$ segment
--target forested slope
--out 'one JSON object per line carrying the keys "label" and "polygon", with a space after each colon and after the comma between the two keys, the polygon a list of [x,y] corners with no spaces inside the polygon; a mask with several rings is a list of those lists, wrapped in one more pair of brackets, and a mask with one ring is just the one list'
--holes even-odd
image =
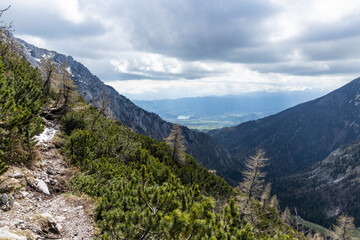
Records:
{"label": "forested slope", "polygon": [[[245,195],[229,186],[225,181],[198,164],[194,158],[182,152],[186,162],[173,161],[174,149],[165,143],[133,132],[121,122],[113,119],[106,114],[106,108],[98,109],[88,104],[80,97],[64,64],[60,65],[50,59],[43,60],[40,69],[33,69],[25,59],[18,56],[7,43],[1,41],[0,79],[1,121],[0,130],[1,174],[5,174],[9,166],[20,168],[31,165],[35,142],[34,137],[43,130],[43,120],[40,115],[54,122],[59,121],[62,125],[62,133],[56,144],[62,151],[69,164],[78,168],[78,173],[72,177],[68,190],[73,194],[86,194],[92,197],[97,206],[94,217],[103,239],[272,239],[296,239],[303,238],[302,234],[297,232],[280,217],[277,207],[268,197],[261,202],[252,197],[244,206]],[[10,196],[20,194],[18,188],[10,188],[5,191]],[[28,187],[36,187],[29,180]]]}

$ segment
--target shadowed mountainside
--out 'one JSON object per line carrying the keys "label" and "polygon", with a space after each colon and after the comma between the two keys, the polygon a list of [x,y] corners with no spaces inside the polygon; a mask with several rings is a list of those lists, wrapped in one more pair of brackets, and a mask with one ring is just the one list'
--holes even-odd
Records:
{"label": "shadowed mountainside", "polygon": [[349,144],[359,140],[360,124],[359,113],[360,115],[360,77],[342,87],[320,98],[301,104],[274,115],[259,120],[246,122],[234,127],[225,128],[208,132],[213,138],[224,146],[230,153],[237,164],[243,163],[249,155],[253,154],[257,148],[264,148],[271,163],[268,168],[270,177],[274,177],[287,176],[303,170],[322,160],[329,155],[332,151],[345,144]]}

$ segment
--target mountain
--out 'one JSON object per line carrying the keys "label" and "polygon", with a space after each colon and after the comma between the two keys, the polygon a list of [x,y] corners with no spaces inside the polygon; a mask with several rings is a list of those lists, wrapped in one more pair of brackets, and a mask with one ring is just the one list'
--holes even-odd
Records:
{"label": "mountain", "polygon": [[237,95],[215,96],[198,97],[174,99],[148,100],[134,100],[134,103],[148,111],[157,113],[165,120],[189,127],[189,128],[204,131],[226,127],[234,126],[246,121],[258,119],[276,113],[300,103],[313,99],[322,95],[320,91],[294,91],[288,92],[284,91],[274,92],[256,92]]}
{"label": "mountain", "polygon": [[[161,140],[168,136],[172,127],[172,123],[166,122],[156,114],[148,112],[137,106],[123,95],[121,95],[111,87],[103,83],[98,77],[94,75],[82,64],[73,59],[71,56],[66,56],[57,52],[39,48],[20,39],[16,39],[23,49],[23,54],[26,59],[31,62],[33,66],[39,67],[41,60],[47,57],[52,57],[54,61],[60,64],[67,62],[69,74],[71,74],[80,94],[87,102],[91,103],[95,106],[98,106],[101,99],[106,99],[109,105],[108,109],[113,117],[138,133],[153,137],[157,140]],[[191,130],[186,127],[182,127],[186,148],[186,152],[195,157],[199,163],[208,168],[220,171],[226,167],[230,167],[232,162],[229,153],[221,145],[217,143],[207,134]]]}
{"label": "mountain", "polygon": [[273,185],[276,190],[278,196],[291,208],[296,207],[301,216],[312,221],[320,223],[325,226],[329,226],[340,213],[344,212],[351,216],[355,216],[355,224],[360,226],[360,141],[348,146],[343,146],[335,150],[326,158],[322,161],[316,164],[309,170],[305,172],[276,180]]}
{"label": "mountain", "polygon": [[359,135],[360,131],[360,121],[359,117],[360,111],[360,78],[357,78],[343,87],[317,99],[296,106],[276,114],[259,120],[246,122],[234,127],[230,127],[212,131],[208,133],[228,150],[237,164],[243,163],[249,155],[253,154],[257,148],[263,148],[270,159],[269,174],[270,178],[284,176],[288,176],[303,170],[324,159],[334,150],[345,144],[350,144],[360,139]]}
{"label": "mountain", "polygon": [[280,92],[257,92],[235,95],[213,96],[172,99],[150,100],[134,100],[134,103],[148,111],[155,112],[164,118],[176,118],[180,115],[185,116],[193,116],[197,117],[210,116],[219,116],[231,114],[255,114],[262,116],[273,114],[295,105],[315,98],[321,95],[321,93],[313,91],[295,91],[287,92],[284,91]]}
{"label": "mountain", "polygon": [[[213,138],[227,148],[237,165],[241,166],[246,160],[248,156],[253,154],[256,149],[263,148],[271,162],[268,167],[268,181],[273,183],[273,193],[279,197],[282,206],[287,206],[292,209],[296,208],[301,217],[328,227],[333,223],[340,213],[345,213],[355,217],[355,224],[360,225],[359,179],[360,167],[360,127],[360,78],[357,78],[344,86],[320,98],[296,106],[271,116],[259,120],[246,122],[234,127],[225,128],[208,132]],[[229,182],[235,183],[239,181],[240,175],[238,171],[229,172],[226,177]]]}

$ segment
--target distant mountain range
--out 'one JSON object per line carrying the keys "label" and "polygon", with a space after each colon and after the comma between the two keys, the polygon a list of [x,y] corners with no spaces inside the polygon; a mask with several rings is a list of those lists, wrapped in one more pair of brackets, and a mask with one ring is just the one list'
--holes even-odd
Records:
{"label": "distant mountain range", "polygon": [[311,100],[324,94],[323,92],[306,90],[303,91],[256,92],[237,95],[197,97],[174,99],[152,100],[134,100],[134,103],[148,111],[156,113],[166,120],[201,130],[220,128],[228,126],[234,126],[246,121],[262,118],[272,114],[276,113],[300,103]]}
{"label": "distant mountain range", "polygon": [[[208,132],[213,138],[227,148],[238,166],[242,165],[246,160],[248,156],[254,154],[256,149],[263,148],[270,159],[270,164],[268,168],[268,180],[274,182],[274,191],[280,198],[283,205],[296,206],[299,212],[308,219],[323,224],[328,224],[333,221],[335,217],[343,211],[355,217],[357,224],[360,224],[360,203],[352,197],[344,198],[354,191],[358,192],[359,180],[359,173],[353,169],[360,169],[359,156],[357,151],[351,153],[353,157],[348,157],[348,152],[358,148],[358,144],[348,149],[344,146],[357,143],[360,139],[360,77],[346,85],[320,98],[296,106],[271,116],[259,120],[246,122],[234,127],[229,127]],[[236,171],[232,171],[226,176],[229,181],[235,183],[239,180],[240,174]]]}

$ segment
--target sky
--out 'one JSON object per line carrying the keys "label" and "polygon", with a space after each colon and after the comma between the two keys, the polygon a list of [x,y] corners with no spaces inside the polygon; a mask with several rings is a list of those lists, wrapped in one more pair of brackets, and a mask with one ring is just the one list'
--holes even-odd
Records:
{"label": "sky", "polygon": [[129,98],[142,100],[217,95],[238,94],[257,91],[292,91],[297,90],[332,91],[360,75],[360,1],[355,0],[183,0],[56,0],[1,0],[0,9],[11,5],[10,9],[3,14],[2,20],[6,23],[12,21],[15,36],[37,46],[72,56],[89,68],[91,72]]}

